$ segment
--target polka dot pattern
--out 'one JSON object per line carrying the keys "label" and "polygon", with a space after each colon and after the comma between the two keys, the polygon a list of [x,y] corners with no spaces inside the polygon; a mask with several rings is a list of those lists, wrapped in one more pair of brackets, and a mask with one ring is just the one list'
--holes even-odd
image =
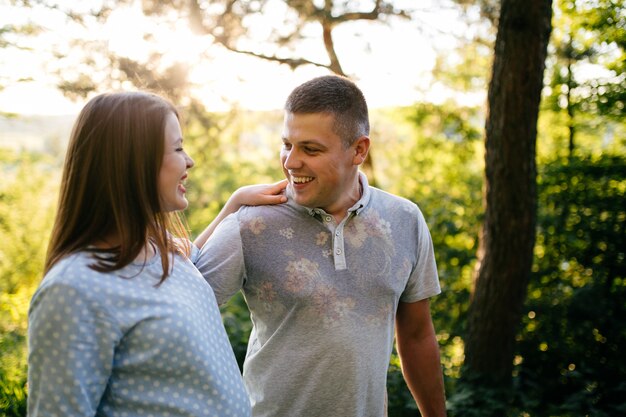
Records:
{"label": "polka dot pattern", "polygon": [[87,266],[94,261],[85,253],[79,253],[61,260],[45,277],[32,299],[29,314],[29,416],[126,416],[130,417],[225,416],[250,416],[250,404],[212,290],[190,261],[178,256],[174,258],[174,271],[162,285],[155,287],[161,275],[161,262],[156,256],[145,266],[133,264],[115,273],[98,273]]}

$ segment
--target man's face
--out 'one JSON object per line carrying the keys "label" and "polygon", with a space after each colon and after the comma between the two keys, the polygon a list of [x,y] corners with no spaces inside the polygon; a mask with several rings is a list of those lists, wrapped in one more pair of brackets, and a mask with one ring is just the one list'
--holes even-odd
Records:
{"label": "man's face", "polygon": [[358,156],[354,145],[344,149],[341,139],[333,130],[334,116],[326,113],[302,114],[286,113],[284,118],[283,135],[283,145],[281,151],[281,163],[296,203],[309,208],[321,208],[330,214],[342,214],[354,204],[353,196],[355,185],[358,196],[358,186],[357,175],[358,165],[361,161]]}

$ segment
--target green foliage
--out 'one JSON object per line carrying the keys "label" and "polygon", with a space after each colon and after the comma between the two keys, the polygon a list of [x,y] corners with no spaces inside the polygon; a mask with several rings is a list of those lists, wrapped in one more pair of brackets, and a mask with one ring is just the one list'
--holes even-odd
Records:
{"label": "green foliage", "polygon": [[241,293],[237,293],[225,306],[221,307],[222,318],[239,366],[241,371],[243,371],[243,363],[246,355],[248,339],[252,328],[249,311]]}
{"label": "green foliage", "polygon": [[626,360],[622,351],[626,343],[626,327],[622,324],[626,313],[626,229],[626,159],[622,156],[605,155],[597,158],[580,158],[567,161],[559,160],[547,165],[541,172],[538,232],[532,281],[528,293],[527,310],[519,340],[516,376],[516,384],[524,395],[520,400],[537,416],[567,415],[583,415],[606,416],[623,414],[626,410]]}
{"label": "green foliage", "polygon": [[58,169],[51,160],[26,153],[14,154],[6,152],[0,154],[0,169],[5,179],[0,186],[0,289],[3,293],[15,293],[19,287],[32,284],[40,278],[42,261],[46,246],[46,239],[42,239],[42,234],[49,230],[54,212],[52,208],[56,202],[56,188],[54,184],[58,183]]}
{"label": "green foliage", "polygon": [[518,338],[513,385],[493,389],[479,376],[465,373],[448,397],[450,416],[552,416],[571,417],[584,415],[603,416],[623,415],[626,410],[626,360],[620,349],[626,345],[626,329],[622,320],[626,313],[626,264],[625,260],[626,226],[626,159],[623,153],[619,156],[604,155],[597,157],[558,159],[540,169],[538,227],[532,281],[528,289],[526,312]]}
{"label": "green foliage", "polygon": [[[626,5],[623,0],[600,0],[596,1],[558,0],[556,4],[553,22],[554,27],[550,47],[550,55],[547,61],[546,76],[549,80],[546,86],[543,107],[561,114],[562,127],[568,130],[569,143],[564,149],[570,148],[572,153],[579,145],[579,133],[595,129],[610,121],[622,122],[626,103],[626,29],[623,24],[626,14]],[[604,136],[596,133],[592,135],[596,141]]]}
{"label": "green foliage", "polygon": [[465,373],[457,385],[455,390],[448,397],[448,412],[450,417],[511,417],[523,415],[513,405],[513,400],[515,392],[511,387],[503,386],[499,386],[493,389],[494,384],[484,380],[482,377],[475,375],[468,375]]}
{"label": "green foliage", "polygon": [[538,164],[548,163],[555,159],[568,157],[570,153],[568,148],[570,123],[574,123],[575,139],[574,155],[591,155],[598,157],[606,153],[621,153],[626,147],[626,124],[622,121],[618,122],[605,117],[583,113],[577,114],[573,121],[569,117],[565,111],[551,111],[546,103],[549,99],[544,99],[538,123],[537,156]]}
{"label": "green foliage", "polygon": [[41,277],[48,234],[51,227],[58,180],[57,176],[58,168],[47,158],[22,152],[18,154],[0,149],[0,171],[4,180],[0,184],[0,364],[0,415],[15,416],[25,415],[26,403],[27,360],[26,353],[27,312],[30,299]]}
{"label": "green foliage", "polygon": [[[25,416],[27,409],[26,405],[27,397],[25,385],[25,379],[20,380],[18,383],[14,380],[1,373],[0,374],[0,411],[4,417],[18,417]],[[3,367],[8,368],[16,365],[11,361],[3,363]],[[18,345],[24,345],[24,341],[20,341]]]}

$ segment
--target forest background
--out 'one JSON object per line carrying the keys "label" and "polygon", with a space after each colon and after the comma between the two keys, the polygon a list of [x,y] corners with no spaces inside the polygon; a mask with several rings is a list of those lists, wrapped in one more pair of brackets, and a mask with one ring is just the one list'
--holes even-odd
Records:
{"label": "forest background", "polygon": [[[349,50],[367,50],[376,27],[394,28],[407,23],[419,29],[420,39],[405,38],[389,47],[399,54],[416,54],[415,43],[428,39],[436,56],[428,71],[413,74],[422,94],[415,102],[371,108],[373,152],[364,169],[375,186],[417,202],[426,216],[434,242],[443,292],[431,304],[441,352],[450,416],[613,416],[626,414],[626,266],[625,262],[626,122],[623,116],[626,86],[626,11],[623,0],[453,0],[437,2],[367,1],[126,1],[69,2],[4,0],[1,10],[26,10],[31,18],[23,22],[1,22],[0,52],[19,51],[46,56],[46,74],[66,96],[79,104],[96,93],[113,89],[149,89],[166,95],[182,106],[186,146],[196,162],[190,179],[188,221],[194,236],[214,217],[233,190],[242,185],[281,179],[277,155],[282,117],[281,110],[249,110],[232,101],[221,107],[208,102],[190,62],[177,61],[160,49],[157,31],[142,34],[147,46],[138,57],[118,53],[109,40],[97,36],[118,11],[133,8],[159,28],[174,31],[187,27],[211,52],[198,54],[196,65],[222,54],[235,60],[243,56],[306,77],[334,72],[365,81],[362,67],[346,65]],[[25,416],[27,392],[27,312],[30,299],[41,278],[44,255],[54,213],[67,133],[66,125],[33,146],[21,143],[16,126],[31,128],[36,119],[4,111],[0,118],[3,127],[0,159],[0,415]],[[516,4],[531,13],[535,4],[551,8],[545,66],[541,68],[541,100],[529,155],[508,155],[512,162],[530,157],[530,197],[532,258],[527,271],[496,270],[501,279],[486,299],[474,295],[477,287],[488,279],[479,273],[484,254],[486,212],[511,224],[519,223],[517,213],[491,206],[485,196],[489,183],[489,119],[501,109],[492,107],[497,73],[491,67],[503,48],[496,47],[498,31],[518,19],[499,19]],[[238,360],[243,361],[250,324],[245,304],[239,295],[221,310]],[[388,379],[389,416],[412,416],[419,414],[401,377],[398,358],[392,355]],[[481,365],[479,350],[469,362],[467,348],[480,325],[487,330],[485,340],[503,354],[505,377]],[[468,317],[515,286],[522,288],[510,313],[483,315],[479,326],[468,324]],[[0,89],[34,80],[6,69],[15,63],[2,61]],[[54,15],[72,30],[54,33],[41,16]],[[453,24],[435,25],[433,16],[454,16]],[[271,28],[259,34],[257,24],[271,17]],[[258,96],[265,85],[249,86],[248,96]],[[282,101],[290,88],[281,84],[275,95]],[[516,56],[526,54],[523,41]],[[348,33],[343,47],[336,40]],[[230,74],[218,74],[217,84]],[[372,48],[370,60],[380,59]],[[510,193],[524,194],[513,186]]]}

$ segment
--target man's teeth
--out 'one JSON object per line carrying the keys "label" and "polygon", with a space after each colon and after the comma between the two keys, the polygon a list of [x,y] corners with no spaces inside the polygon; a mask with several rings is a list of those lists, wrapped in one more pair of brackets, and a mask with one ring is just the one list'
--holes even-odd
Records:
{"label": "man's teeth", "polygon": [[296,183],[304,183],[312,181],[315,178],[311,177],[292,177],[293,182]]}

